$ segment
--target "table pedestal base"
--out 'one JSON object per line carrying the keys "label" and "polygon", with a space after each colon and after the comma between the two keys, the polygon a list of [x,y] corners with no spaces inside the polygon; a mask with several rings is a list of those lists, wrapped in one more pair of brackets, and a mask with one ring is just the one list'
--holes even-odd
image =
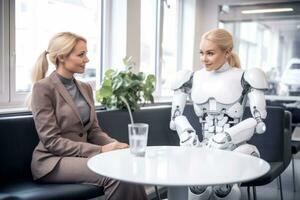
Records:
{"label": "table pedestal base", "polygon": [[188,187],[168,187],[168,200],[188,200]]}

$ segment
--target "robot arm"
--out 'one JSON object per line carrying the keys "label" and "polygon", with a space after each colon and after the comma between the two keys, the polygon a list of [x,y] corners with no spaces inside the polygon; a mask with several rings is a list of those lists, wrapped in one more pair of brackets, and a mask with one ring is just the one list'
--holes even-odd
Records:
{"label": "robot arm", "polygon": [[181,116],[185,107],[186,102],[188,95],[188,94],[184,92],[180,89],[176,89],[174,92],[172,103],[171,117],[170,124],[170,129],[175,130],[176,130],[175,119],[176,117]]}
{"label": "robot arm", "polygon": [[177,116],[174,121],[175,127],[176,125],[176,130],[180,140],[180,146],[198,146],[199,144],[198,136],[197,136],[196,132],[189,122],[185,116],[181,115],[182,116]]}
{"label": "robot arm", "polygon": [[186,102],[188,96],[191,89],[191,84],[192,72],[187,70],[183,70],[179,72],[178,72],[176,78],[173,83],[171,87],[174,91],[174,94],[172,104],[171,116],[170,125],[170,129],[175,130],[176,130],[180,140],[180,145],[183,146],[197,146],[199,142],[196,133],[194,129],[188,121],[186,117],[182,115]]}
{"label": "robot arm", "polygon": [[226,148],[229,144],[233,143],[234,144],[238,144],[249,140],[253,136],[254,132],[261,134],[265,132],[266,128],[265,123],[261,120],[265,119],[267,114],[266,109],[266,104],[264,94],[264,90],[267,89],[267,83],[264,72],[257,68],[253,68],[246,71],[242,79],[242,83],[244,88],[247,92],[248,97],[251,111],[253,118],[249,118],[244,120],[237,124],[227,129],[224,133],[218,134],[213,137],[211,142],[211,146],[218,148]]}
{"label": "robot arm", "polygon": [[265,132],[266,128],[265,124],[262,120],[266,118],[267,114],[266,109],[266,103],[265,99],[264,92],[268,87],[267,81],[264,72],[257,68],[253,68],[245,72],[244,77],[245,84],[248,85],[249,89],[248,94],[249,103],[251,111],[253,117],[256,121],[257,123],[256,127],[256,131],[259,135]]}
{"label": "robot arm", "polygon": [[238,144],[248,140],[253,136],[255,128],[257,124],[256,120],[253,118],[248,118],[233,126],[229,128],[224,132],[219,134],[216,134],[212,139],[210,146],[214,146],[216,148],[222,149],[226,149],[229,145],[234,144]]}

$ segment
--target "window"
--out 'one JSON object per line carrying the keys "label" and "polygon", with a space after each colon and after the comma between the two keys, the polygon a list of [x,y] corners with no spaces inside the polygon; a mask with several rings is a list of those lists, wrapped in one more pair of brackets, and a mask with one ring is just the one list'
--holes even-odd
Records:
{"label": "window", "polygon": [[[96,88],[96,81],[97,71],[100,65],[101,13],[101,1],[95,0],[74,0],[70,1],[64,0],[17,0],[13,1],[1,1],[2,6],[8,7],[12,14],[5,16],[5,23],[9,20],[10,28],[8,33],[10,39],[5,49],[9,49],[10,67],[6,65],[1,64],[11,71],[2,73],[8,75],[9,80],[0,77],[0,81],[5,83],[9,99],[0,98],[1,105],[14,104],[22,104],[24,100],[31,88],[31,74],[32,68],[38,56],[47,49],[48,42],[55,33],[63,31],[69,31],[81,35],[87,39],[88,51],[88,56],[90,60],[86,67],[86,73],[77,77],[91,84],[94,89]],[[48,75],[54,69],[54,65],[49,66]],[[2,27],[2,31],[8,30]]]}
{"label": "window", "polygon": [[[55,33],[63,31],[69,31],[74,32],[87,38],[89,63],[87,64],[85,73],[77,76],[80,79],[91,84],[94,90],[98,88],[105,71],[110,68],[122,70],[123,66],[122,59],[126,56],[133,56],[137,64],[134,70],[156,75],[157,82],[155,95],[156,101],[165,96],[168,101],[173,94],[170,88],[170,84],[176,72],[181,69],[194,69],[193,63],[196,50],[194,43],[196,8],[196,1],[172,0],[152,0],[130,1],[106,0],[0,0],[0,36],[0,108],[24,106],[24,101],[31,89],[31,71],[38,56],[47,49],[48,42]],[[54,70],[54,66],[49,63],[48,75]]]}
{"label": "window", "polygon": [[[300,52],[299,40],[300,42],[300,21],[297,12],[300,7],[300,2],[290,2],[288,3],[246,5],[231,5],[233,6],[224,5],[220,7],[219,19],[220,25],[232,33],[235,41],[235,50],[240,56],[242,67],[246,69],[248,68],[255,67],[261,68],[266,73],[269,85],[268,95],[277,96],[285,96],[289,97],[293,96],[297,97],[300,93],[300,80],[298,77],[300,73],[299,69],[292,69],[299,64]],[[261,13],[255,13],[256,11],[260,12],[264,9],[269,9],[272,8],[290,8],[291,12]],[[250,11],[251,9],[252,14],[246,14],[245,10]]]}
{"label": "window", "polygon": [[156,13],[157,7],[157,1],[149,0],[141,0],[141,30],[140,59],[141,61],[140,66],[140,70],[147,74],[155,74],[156,50],[156,27],[157,11]]}
{"label": "window", "polygon": [[140,70],[146,73],[155,73],[157,79],[156,90],[156,94],[155,96],[162,100],[165,99],[169,101],[174,92],[170,89],[170,84],[178,70],[185,69],[193,70],[194,66],[193,65],[194,53],[195,49],[194,46],[195,8],[196,10],[195,2],[191,1],[175,0],[158,0],[157,2],[152,0],[141,0],[141,49],[141,63]]}
{"label": "window", "polygon": [[122,60],[126,55],[126,45],[128,45],[126,38],[127,34],[127,1],[111,0],[103,0],[103,34],[102,36],[103,40],[102,44],[103,48],[102,56],[102,60],[101,67],[104,69],[101,69],[102,73],[102,78],[106,70],[110,68],[121,70],[123,69],[123,65]]}
{"label": "window", "polygon": [[172,81],[167,79],[170,77],[174,77],[177,71],[178,67],[178,43],[179,45],[178,38],[178,33],[180,29],[179,23],[179,2],[176,0],[167,1],[167,6],[166,3],[163,10],[162,31],[162,43],[161,72],[160,82],[161,86],[161,95],[164,96],[172,95],[174,93],[170,89],[170,82]]}

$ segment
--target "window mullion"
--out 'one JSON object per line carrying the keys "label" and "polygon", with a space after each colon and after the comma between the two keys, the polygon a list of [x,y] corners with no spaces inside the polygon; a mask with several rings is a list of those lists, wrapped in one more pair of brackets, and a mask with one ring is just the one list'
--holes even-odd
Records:
{"label": "window mullion", "polygon": [[111,29],[112,19],[112,3],[114,3],[110,0],[103,0],[102,3],[102,26],[101,45],[102,52],[101,59],[102,57],[101,64],[101,82],[103,78],[105,71],[110,65],[109,56],[109,52],[111,52],[111,33],[112,27]]}
{"label": "window mullion", "polygon": [[10,30],[9,39],[9,65],[10,75],[9,73],[10,82],[9,80],[10,86],[10,103],[18,105],[23,105],[24,100],[28,93],[26,92],[19,92],[19,94],[16,90],[16,34],[15,23],[16,25],[15,1],[10,1],[9,10],[10,11],[9,16],[10,20],[9,21],[9,32]]}
{"label": "window mullion", "polygon": [[183,2],[181,0],[177,0],[178,9],[177,22],[178,22],[177,25],[178,34],[177,37],[177,53],[176,51],[177,57],[177,65],[176,67],[177,71],[182,69],[182,65],[183,65],[182,61],[183,51],[182,53],[183,47],[183,13]]}
{"label": "window mullion", "polygon": [[161,74],[162,68],[161,70],[162,64],[162,45],[163,27],[163,12],[164,0],[157,0],[156,19],[156,36],[155,55],[156,53],[155,60],[155,75],[157,80],[156,81],[156,90],[159,96],[161,96],[161,81],[162,79]]}
{"label": "window mullion", "polygon": [[0,1],[0,107],[3,105],[7,105],[9,101],[9,67],[8,69],[9,63],[9,51],[6,51],[6,49],[9,49],[9,44],[8,39],[10,34],[9,31],[9,5],[10,1],[8,0],[2,0],[4,1]]}

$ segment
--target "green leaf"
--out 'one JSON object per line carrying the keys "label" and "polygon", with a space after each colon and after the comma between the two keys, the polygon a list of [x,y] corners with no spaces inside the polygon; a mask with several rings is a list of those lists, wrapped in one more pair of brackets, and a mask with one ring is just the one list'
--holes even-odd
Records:
{"label": "green leaf", "polygon": [[108,69],[105,73],[104,80],[100,89],[96,93],[96,100],[109,109],[113,109],[117,108],[122,109],[126,109],[126,105],[120,98],[122,95],[127,101],[132,110],[139,109],[139,104],[143,101],[149,101],[153,103],[153,98],[152,94],[155,89],[155,76],[151,74],[146,76],[142,71],[136,74],[131,71],[134,65],[131,57],[127,57],[122,60],[127,70],[120,71],[116,71],[112,69]]}
{"label": "green leaf", "polygon": [[109,78],[113,78],[112,77],[115,72],[113,69],[108,69],[105,73],[105,77],[111,79]]}
{"label": "green leaf", "polygon": [[113,93],[111,87],[104,87],[106,86],[102,87],[99,91],[100,98],[110,97]]}
{"label": "green leaf", "polygon": [[114,91],[118,89],[122,86],[123,81],[121,77],[115,77],[115,79],[113,79],[112,86],[112,90]]}
{"label": "green leaf", "polygon": [[105,79],[102,83],[102,87],[111,87],[112,83],[112,80],[110,79]]}

